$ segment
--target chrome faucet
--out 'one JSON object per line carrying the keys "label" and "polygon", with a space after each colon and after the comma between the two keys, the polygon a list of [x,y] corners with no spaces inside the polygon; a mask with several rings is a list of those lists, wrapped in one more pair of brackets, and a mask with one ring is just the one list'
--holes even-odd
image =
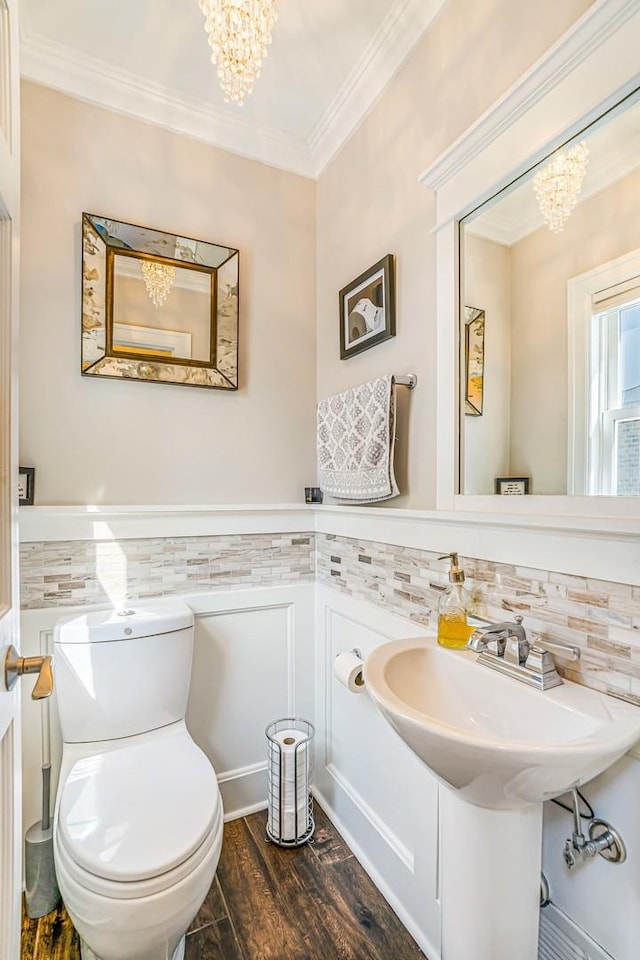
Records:
{"label": "chrome faucet", "polygon": [[552,654],[571,660],[579,660],[581,650],[575,646],[537,637],[530,644],[522,623],[522,617],[518,616],[514,621],[478,627],[470,636],[467,646],[472,650],[479,653],[478,662],[542,690],[547,690],[562,684],[563,680],[557,672]]}

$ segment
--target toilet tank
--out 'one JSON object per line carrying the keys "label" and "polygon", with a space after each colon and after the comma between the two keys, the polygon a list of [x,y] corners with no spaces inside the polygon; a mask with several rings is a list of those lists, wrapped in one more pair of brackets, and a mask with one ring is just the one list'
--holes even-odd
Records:
{"label": "toilet tank", "polygon": [[184,719],[189,691],[193,646],[193,611],[183,602],[151,603],[140,602],[123,609],[88,613],[65,618],[57,623],[54,630],[55,695],[58,704],[64,742],[90,742],[134,736]]}

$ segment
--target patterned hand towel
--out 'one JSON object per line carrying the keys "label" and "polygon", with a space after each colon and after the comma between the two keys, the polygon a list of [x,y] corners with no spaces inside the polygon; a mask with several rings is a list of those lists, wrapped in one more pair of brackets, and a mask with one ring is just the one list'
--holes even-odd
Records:
{"label": "patterned hand towel", "polygon": [[341,500],[364,503],[380,501],[397,496],[399,491],[395,480],[393,462],[395,438],[395,389],[392,375],[387,375],[324,399],[319,403],[317,414],[317,443],[319,474],[319,483],[324,493]]}

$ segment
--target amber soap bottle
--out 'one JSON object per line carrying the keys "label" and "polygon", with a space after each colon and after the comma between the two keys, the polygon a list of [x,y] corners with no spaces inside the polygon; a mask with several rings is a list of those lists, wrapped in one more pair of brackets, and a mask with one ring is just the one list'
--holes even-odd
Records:
{"label": "amber soap bottle", "polygon": [[440,645],[448,648],[459,649],[466,647],[470,634],[474,628],[468,625],[468,615],[471,611],[471,598],[468,590],[464,587],[465,577],[464,571],[459,566],[457,553],[444,554],[439,559],[451,559],[451,565],[449,573],[450,586],[441,594],[438,606],[438,625],[437,638]]}

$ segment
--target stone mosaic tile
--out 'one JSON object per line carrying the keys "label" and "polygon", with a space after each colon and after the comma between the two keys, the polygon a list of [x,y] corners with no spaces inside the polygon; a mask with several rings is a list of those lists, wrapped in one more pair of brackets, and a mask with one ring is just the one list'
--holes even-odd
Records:
{"label": "stone mosaic tile", "polygon": [[[519,567],[461,556],[460,561],[465,570],[477,615],[496,622],[521,614],[527,632],[579,646],[582,658],[577,662],[556,660],[559,672],[569,679],[640,705],[640,588],[567,574]],[[436,631],[438,596],[448,582],[448,562],[439,560],[438,553],[335,536],[318,534],[316,540],[318,580],[353,596],[358,596]]]}
{"label": "stone mosaic tile", "polygon": [[[324,534],[300,532],[291,534],[214,536],[112,541],[84,541],[27,543],[21,546],[21,593],[23,609],[85,605],[251,586],[281,585],[318,580],[349,595],[358,596],[431,629],[436,629],[438,599],[448,584],[448,564],[434,552]],[[461,557],[477,615],[496,622],[521,614],[528,632],[575,645],[581,648],[580,662],[557,661],[559,671],[569,679],[640,705],[640,587],[476,559]]]}
{"label": "stone mosaic tile", "polygon": [[315,578],[315,534],[301,532],[292,534],[220,536],[112,541],[83,541],[26,543],[21,546],[21,604],[23,609],[114,603],[131,600],[239,587],[312,582]]}

